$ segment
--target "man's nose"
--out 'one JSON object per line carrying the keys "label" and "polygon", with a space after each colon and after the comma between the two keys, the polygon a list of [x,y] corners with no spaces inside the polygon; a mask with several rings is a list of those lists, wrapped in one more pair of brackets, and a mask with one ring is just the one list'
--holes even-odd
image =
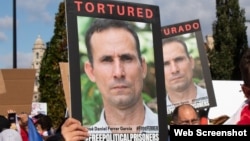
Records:
{"label": "man's nose", "polygon": [[124,66],[122,62],[120,61],[115,61],[113,67],[113,76],[119,78],[124,76],[125,74]]}
{"label": "man's nose", "polygon": [[170,66],[171,72],[174,73],[178,72],[179,70],[179,68],[177,64],[173,62],[170,64]]}

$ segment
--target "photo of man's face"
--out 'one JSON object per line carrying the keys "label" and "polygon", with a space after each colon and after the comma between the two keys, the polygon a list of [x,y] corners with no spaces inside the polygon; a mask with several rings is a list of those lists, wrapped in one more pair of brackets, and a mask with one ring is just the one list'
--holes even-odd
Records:
{"label": "photo of man's face", "polygon": [[[86,31],[95,20],[95,18],[83,17],[78,16],[78,23],[79,47],[81,59],[80,58],[81,78],[83,117],[86,117],[83,122],[91,125],[98,121],[100,115],[103,107],[113,107],[124,109],[138,104],[139,101],[143,102],[151,108],[155,112],[157,112],[155,75],[154,66],[154,50],[153,46],[152,29],[150,24],[139,22],[129,22],[136,32],[136,36],[125,29],[114,27],[109,27],[96,32],[91,33],[91,38],[87,39],[90,41],[85,44],[87,35]],[[93,118],[86,114],[85,107],[89,107],[94,110],[92,112]],[[86,49],[88,45],[91,49]]]}
{"label": "photo of man's face", "polygon": [[[202,106],[209,106],[207,91],[200,59],[198,47],[197,42],[195,37],[195,33],[189,33],[182,35],[163,39],[163,53],[164,73],[166,93],[167,109],[167,113],[170,114],[176,106],[180,105],[184,103],[192,104],[195,108],[199,108]],[[206,104],[200,105],[201,101]]]}
{"label": "photo of man's face", "polygon": [[[69,53],[70,93],[72,116],[79,120],[81,124],[87,127],[92,137],[96,134],[111,135],[111,136],[122,133],[130,135],[130,133],[137,134],[154,135],[157,140],[161,136],[165,139],[165,134],[160,134],[159,130],[166,131],[167,126],[158,127],[160,118],[162,124],[166,125],[164,116],[159,117],[158,115],[166,115],[164,94],[165,90],[163,76],[162,50],[161,48],[160,22],[159,7],[154,5],[113,1],[98,1],[78,2],[69,1],[66,3],[67,9],[67,24]],[[143,127],[155,127],[149,129]],[[107,8],[112,11],[106,12]]]}

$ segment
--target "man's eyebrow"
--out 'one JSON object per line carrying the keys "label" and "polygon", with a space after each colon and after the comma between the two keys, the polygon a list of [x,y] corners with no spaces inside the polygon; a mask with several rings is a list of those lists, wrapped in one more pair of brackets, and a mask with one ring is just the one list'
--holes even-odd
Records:
{"label": "man's eyebrow", "polygon": [[99,60],[111,59],[113,57],[110,55],[104,55],[100,57]]}
{"label": "man's eyebrow", "polygon": [[124,57],[122,56],[127,57],[131,57],[136,56],[130,53],[123,53],[125,54],[121,54],[120,57]]}
{"label": "man's eyebrow", "polygon": [[185,59],[187,57],[183,56],[178,56],[173,59],[176,60]]}
{"label": "man's eyebrow", "polygon": [[168,59],[167,61],[164,61],[163,64],[165,65],[169,64],[169,63]]}
{"label": "man's eyebrow", "polygon": [[[186,58],[183,56],[178,56],[172,59],[173,60],[175,61]],[[164,60],[163,64],[164,63],[165,64],[169,64],[170,60]]]}

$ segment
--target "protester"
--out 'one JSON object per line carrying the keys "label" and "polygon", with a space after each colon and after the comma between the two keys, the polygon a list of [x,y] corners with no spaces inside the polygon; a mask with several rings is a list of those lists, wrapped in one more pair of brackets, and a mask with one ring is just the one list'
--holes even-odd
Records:
{"label": "protester", "polygon": [[19,132],[23,141],[33,141],[31,140],[40,141],[44,141],[50,135],[52,135],[52,133],[50,130],[52,126],[52,122],[49,116],[41,114],[39,114],[31,118],[29,116],[27,113],[23,113],[17,114],[15,110],[11,109],[10,109],[7,111],[8,115],[13,114],[15,114],[16,118],[15,116],[16,122],[11,123],[11,128]]}
{"label": "protester", "polygon": [[240,66],[239,64],[242,79],[244,83],[244,84],[241,85],[241,88],[243,93],[246,98],[245,102],[244,100],[243,102],[239,109],[235,112],[235,114],[230,117],[224,124],[243,125],[250,125],[250,48],[247,48],[246,53],[245,51],[240,61]]}
{"label": "protester", "polygon": [[28,128],[28,117],[29,119],[28,114],[24,113],[20,113],[19,115],[18,113],[18,123],[20,126],[20,133],[23,141],[29,141]]}
{"label": "protester", "polygon": [[0,134],[0,141],[22,141],[21,135],[15,130],[13,129],[7,129],[3,130]]}
{"label": "protester", "polygon": [[174,110],[172,114],[172,118],[171,125],[198,125],[200,124],[200,120],[199,115],[197,111],[192,105],[188,104],[183,104],[178,106],[177,106]]}
{"label": "protester", "polygon": [[44,140],[48,138],[49,136],[53,135],[52,122],[51,118],[47,115],[41,114],[37,114],[39,115],[35,115],[32,119],[35,125],[38,132],[44,139]]}
{"label": "protester", "polygon": [[62,126],[67,119],[68,118],[64,118],[64,119],[59,126],[55,131],[53,135],[49,136],[46,140],[47,141],[63,141],[64,139],[61,133]]}
{"label": "protester", "polygon": [[10,123],[8,119],[3,115],[0,115],[0,134],[3,130],[8,129],[10,128]]}
{"label": "protester", "polygon": [[[172,113],[171,122],[170,120],[170,125],[201,125],[199,114],[197,110],[190,104],[184,104],[176,106],[173,112]],[[167,141],[170,141],[170,135],[168,135]],[[170,133],[170,131],[167,132]]]}

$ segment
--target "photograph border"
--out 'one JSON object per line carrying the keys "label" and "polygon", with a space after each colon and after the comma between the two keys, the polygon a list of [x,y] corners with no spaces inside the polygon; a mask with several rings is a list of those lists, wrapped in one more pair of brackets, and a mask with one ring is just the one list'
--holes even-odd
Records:
{"label": "photograph border", "polygon": [[[165,117],[166,113],[166,105],[165,96],[161,94],[165,93],[165,84],[162,78],[164,76],[162,51],[161,34],[159,34],[161,31],[159,8],[158,6],[137,3],[117,1],[88,0],[81,0],[75,1],[69,0],[65,0],[67,30],[69,54],[69,65],[70,83],[71,105],[71,116],[81,121],[82,121],[81,100],[80,72],[79,65],[80,64],[79,57],[79,46],[78,37],[77,20],[77,16],[83,16],[99,18],[104,18],[122,20],[140,22],[151,23],[152,27],[153,42],[155,66],[156,94],[157,99],[158,117],[159,128],[159,137],[162,141],[166,139],[167,137],[166,133],[167,129],[167,122]],[[102,12],[96,10],[97,7],[95,5],[99,3],[104,5],[111,4],[116,6],[118,5],[126,7],[131,7],[136,8],[142,10],[148,10],[152,12],[152,17],[147,17],[148,15],[139,12],[132,16],[127,13],[123,15],[117,15],[116,11]],[[93,11],[88,10],[84,9],[84,4],[94,5]],[[105,10],[111,10],[106,8]]]}
{"label": "photograph border", "polygon": [[[197,19],[193,20],[182,22],[175,24],[164,26],[162,27],[161,31],[162,35],[162,39],[173,37],[189,33],[194,33],[197,42],[197,46],[199,53],[199,58],[201,62],[202,72],[202,73],[205,83],[208,96],[208,98],[209,106],[203,106],[196,109],[204,109],[217,106],[215,95],[212,83],[212,79],[210,71],[208,59],[206,54],[205,47],[201,30],[201,26],[199,20],[200,19]],[[167,113],[167,115],[171,115],[173,113]]]}

